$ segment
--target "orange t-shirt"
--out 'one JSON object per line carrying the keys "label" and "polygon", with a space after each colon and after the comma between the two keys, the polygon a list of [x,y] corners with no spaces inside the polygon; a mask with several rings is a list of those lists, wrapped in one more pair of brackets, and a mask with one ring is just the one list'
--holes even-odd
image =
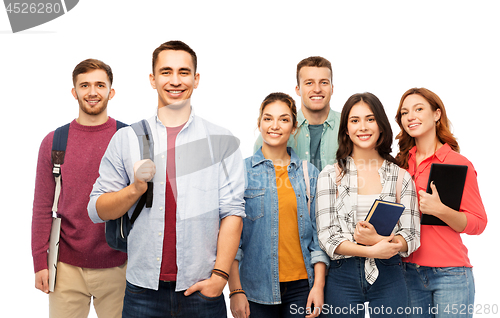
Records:
{"label": "orange t-shirt", "polygon": [[278,195],[279,217],[279,236],[278,249],[279,271],[279,282],[285,282],[294,281],[308,278],[308,277],[302,253],[299,236],[297,214],[297,203],[295,193],[288,177],[287,166],[275,166],[276,176],[276,182]]}

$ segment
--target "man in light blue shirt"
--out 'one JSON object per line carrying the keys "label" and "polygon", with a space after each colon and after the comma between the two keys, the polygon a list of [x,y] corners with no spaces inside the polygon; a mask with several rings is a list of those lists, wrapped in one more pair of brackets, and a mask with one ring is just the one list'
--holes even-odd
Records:
{"label": "man in light blue shirt", "polygon": [[[332,74],[332,70],[331,63],[323,57],[313,56],[302,60],[298,63],[296,75],[297,79],[296,93],[301,99],[301,107],[297,115],[298,127],[294,136],[289,139],[288,146],[293,148],[300,159],[309,161],[315,165],[320,172],[326,165],[335,163],[336,154],[338,147],[338,132],[340,120],[340,113],[335,111],[330,108],[330,100],[333,93]],[[254,154],[261,146],[263,141],[260,135],[254,144]]]}
{"label": "man in light blue shirt", "polygon": [[222,291],[227,281],[229,271],[237,251],[244,217],[244,166],[239,147],[239,141],[227,130],[210,123],[195,115],[190,103],[190,96],[199,83],[199,75],[196,71],[197,60],[194,51],[181,41],[169,41],[157,48],[153,54],[153,72],[150,76],[151,85],[158,92],[158,109],[156,115],[148,120],[154,147],[154,162],[148,159],[140,160],[139,142],[135,133],[131,127],[127,127],[118,132],[111,141],[101,163],[99,176],[92,191],[88,208],[90,218],[95,222],[116,219],[127,213],[131,216],[137,201],[146,190],[148,181],[153,181],[154,196],[151,208],[144,208],[136,220],[128,237],[127,287],[124,300],[123,317],[221,317],[226,317],[226,307]]}

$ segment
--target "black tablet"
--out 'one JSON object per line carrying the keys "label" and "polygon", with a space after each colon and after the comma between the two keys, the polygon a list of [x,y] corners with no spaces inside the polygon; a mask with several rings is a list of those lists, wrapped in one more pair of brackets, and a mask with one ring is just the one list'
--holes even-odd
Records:
{"label": "black tablet", "polygon": [[[438,164],[433,163],[430,171],[426,193],[433,193],[430,186],[431,182],[434,182],[442,203],[451,208],[457,211],[459,211],[461,203],[468,166],[463,165]],[[442,225],[446,226],[447,224],[438,218],[432,215],[422,214],[421,223],[423,225]]]}

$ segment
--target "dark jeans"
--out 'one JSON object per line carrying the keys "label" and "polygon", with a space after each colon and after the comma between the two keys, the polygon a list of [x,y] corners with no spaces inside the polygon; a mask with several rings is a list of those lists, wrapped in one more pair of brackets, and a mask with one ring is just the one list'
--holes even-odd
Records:
{"label": "dark jeans", "polygon": [[[400,257],[398,255],[386,260],[377,259],[375,260],[379,273],[378,278],[371,286],[366,279],[364,270],[365,258],[353,257],[339,260],[331,261],[330,267],[325,286],[325,304],[322,313],[328,313],[328,317],[351,317],[364,318],[366,309],[370,314],[370,318],[379,317],[407,317],[406,311],[408,307],[408,303],[407,290],[404,275],[403,265]],[[367,308],[364,305],[365,301],[369,303]]]}
{"label": "dark jeans", "polygon": [[284,318],[293,317],[291,318],[305,317],[305,313],[308,295],[309,295],[309,288],[308,279],[280,283],[281,299],[281,304],[271,305],[261,304],[249,301],[250,309],[250,317],[259,318]]}
{"label": "dark jeans", "polygon": [[175,292],[175,282],[160,282],[158,291],[135,286],[127,281],[123,307],[123,318],[173,317],[180,318],[227,318],[226,306],[223,294],[218,297],[208,297],[203,295],[198,291],[189,296],[184,296],[183,292]]}

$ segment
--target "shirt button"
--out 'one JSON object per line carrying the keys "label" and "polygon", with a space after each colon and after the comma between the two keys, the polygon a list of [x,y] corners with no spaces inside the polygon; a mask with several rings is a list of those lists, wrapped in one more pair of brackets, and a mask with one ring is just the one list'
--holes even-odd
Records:
{"label": "shirt button", "polygon": [[158,256],[157,261],[160,261],[160,258]]}
{"label": "shirt button", "polygon": [[306,155],[310,153],[306,151],[305,153]]}
{"label": "shirt button", "polygon": [[159,210],[162,211],[163,209],[163,207],[159,207]]}
{"label": "shirt button", "polygon": [[163,233],[159,232],[159,236],[163,235],[161,234]]}

